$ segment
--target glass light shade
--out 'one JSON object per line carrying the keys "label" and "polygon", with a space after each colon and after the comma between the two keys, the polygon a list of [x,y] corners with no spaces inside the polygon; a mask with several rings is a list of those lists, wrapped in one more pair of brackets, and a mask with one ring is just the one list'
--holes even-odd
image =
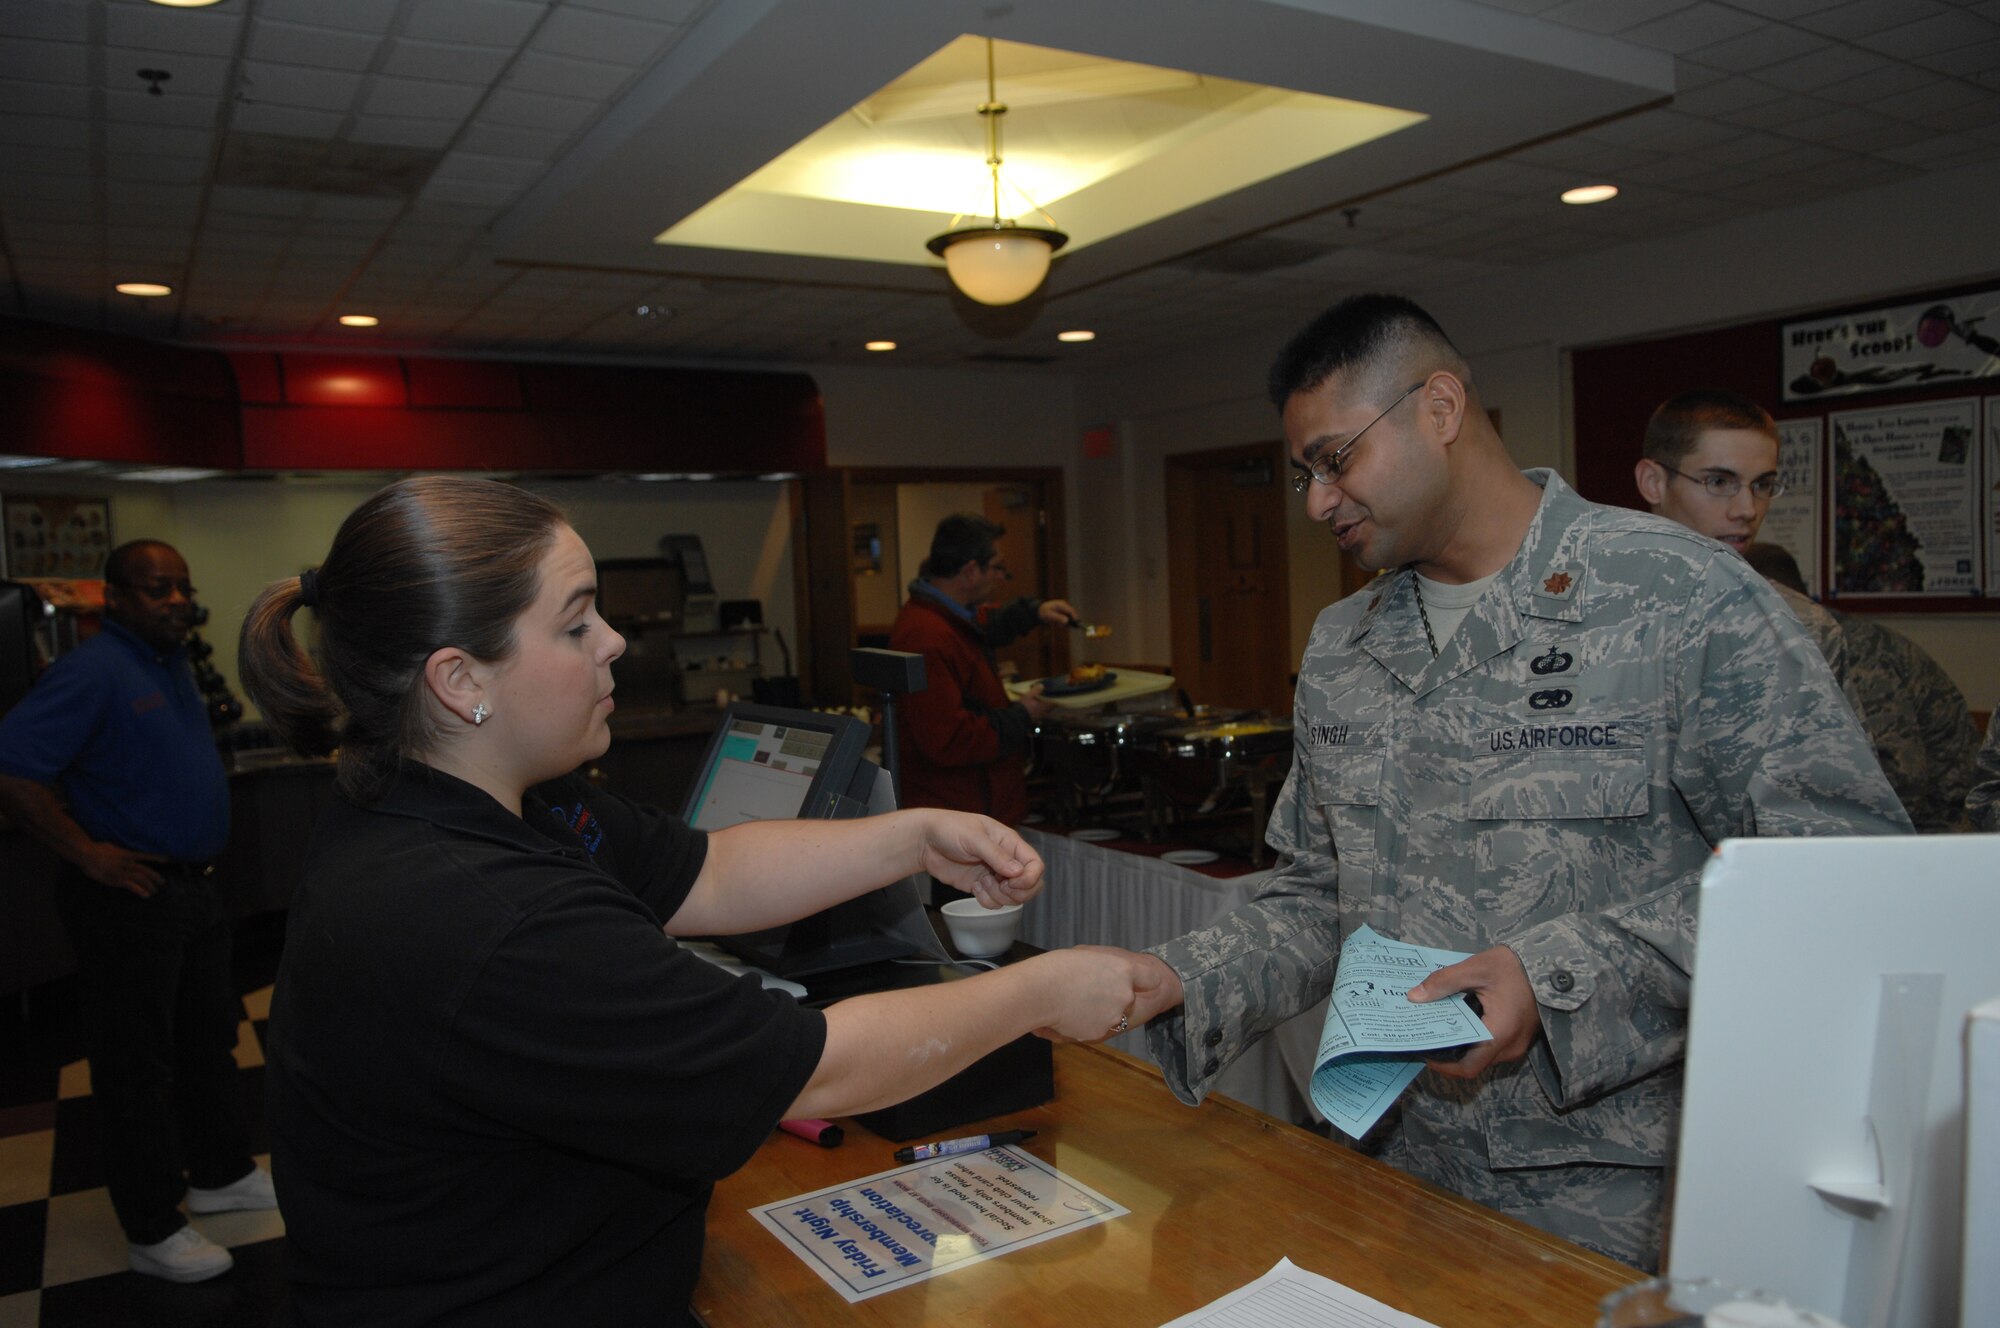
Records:
{"label": "glass light shade", "polygon": [[950,279],[967,297],[982,304],[1000,306],[1017,303],[1034,293],[1046,278],[1053,253],[1068,241],[1061,231],[1030,227],[998,226],[949,232],[929,240],[927,248],[944,259]]}

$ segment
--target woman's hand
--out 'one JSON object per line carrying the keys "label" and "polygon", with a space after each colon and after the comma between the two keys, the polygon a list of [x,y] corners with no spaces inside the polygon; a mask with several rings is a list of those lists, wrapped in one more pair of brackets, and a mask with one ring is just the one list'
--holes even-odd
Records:
{"label": "woman's hand", "polygon": [[1119,1024],[1129,1025],[1133,1008],[1140,995],[1133,983],[1135,968],[1126,952],[1106,947],[1081,947],[1050,952],[1023,962],[1037,967],[1037,977],[1059,1003],[1054,1017],[1035,1031],[1050,1040],[1095,1042],[1120,1031]]}
{"label": "woman's hand", "polygon": [[938,880],[974,896],[986,909],[1027,902],[1041,890],[1044,861],[1017,833],[986,815],[934,810],[925,826],[918,867]]}

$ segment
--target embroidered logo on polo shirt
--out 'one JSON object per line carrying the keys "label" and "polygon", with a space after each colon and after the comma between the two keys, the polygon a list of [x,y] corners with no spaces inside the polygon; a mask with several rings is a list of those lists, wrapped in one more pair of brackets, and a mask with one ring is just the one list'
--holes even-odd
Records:
{"label": "embroidered logo on polo shirt", "polygon": [[144,696],[133,699],[131,703],[131,709],[135,715],[142,715],[164,707],[168,704],[163,692],[156,691]]}
{"label": "embroidered logo on polo shirt", "polygon": [[555,817],[574,833],[594,857],[603,842],[604,832],[602,824],[585,804],[579,803],[572,807],[552,806],[551,810]]}

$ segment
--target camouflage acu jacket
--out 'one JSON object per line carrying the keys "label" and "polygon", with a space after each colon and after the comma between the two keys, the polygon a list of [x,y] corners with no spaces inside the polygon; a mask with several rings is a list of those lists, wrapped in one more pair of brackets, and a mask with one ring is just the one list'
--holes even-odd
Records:
{"label": "camouflage acu jacket", "polygon": [[1955,829],[1962,818],[1966,793],[1972,784],[1979,736],[1962,693],[1938,664],[1912,641],[1866,618],[1838,612],[1834,615],[1846,639],[1846,685],[1884,772],[1920,833],[1944,833]]}
{"label": "camouflage acu jacket", "polygon": [[1977,753],[1973,785],[1965,798],[1965,820],[1973,830],[1985,832],[2000,832],[2000,705],[1996,707],[1989,720],[1986,738]]}
{"label": "camouflage acu jacket", "polygon": [[1472,952],[1503,942],[1520,955],[1537,996],[1544,1033],[1525,1062],[1496,1067],[1473,1085],[1424,1074],[1403,1101],[1434,1132],[1484,1152],[1494,1169],[1565,1164],[1663,1165],[1675,1141],[1699,871],[1726,836],[1908,833],[1910,827],[1820,654],[1767,583],[1725,548],[1665,519],[1587,503],[1550,472],[1528,471],[1545,493],[1521,548],[1434,660],[1427,648],[1407,568],[1322,612],[1305,653],[1295,700],[1295,762],[1267,832],[1281,862],[1261,897],[1217,923],[1156,950],[1183,978],[1185,1006],[1149,1024],[1148,1043],[1176,1094],[1192,1104],[1253,1040],[1328,993],[1342,936],[1362,922],[1395,939]]}

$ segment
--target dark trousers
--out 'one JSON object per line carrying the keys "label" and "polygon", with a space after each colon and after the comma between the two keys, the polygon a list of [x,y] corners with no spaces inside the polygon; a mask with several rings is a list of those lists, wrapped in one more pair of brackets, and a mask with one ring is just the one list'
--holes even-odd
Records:
{"label": "dark trousers", "polygon": [[78,957],[80,1007],[106,1182],[116,1214],[132,1244],[163,1241],[186,1224],[177,1207],[188,1185],[218,1189],[244,1177],[254,1166],[233,1054],[241,1012],[231,973],[232,931],[212,881],[193,868],[169,867],[164,885],[149,899],[100,885],[73,871],[63,874],[57,904]]}

